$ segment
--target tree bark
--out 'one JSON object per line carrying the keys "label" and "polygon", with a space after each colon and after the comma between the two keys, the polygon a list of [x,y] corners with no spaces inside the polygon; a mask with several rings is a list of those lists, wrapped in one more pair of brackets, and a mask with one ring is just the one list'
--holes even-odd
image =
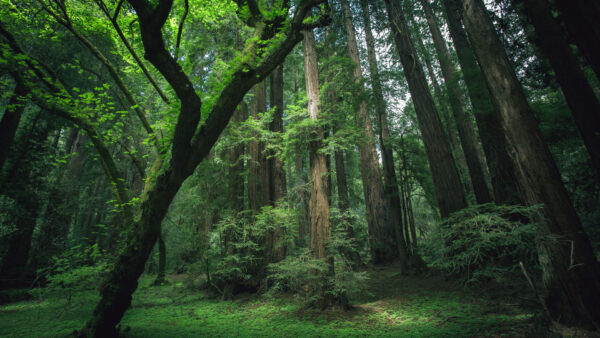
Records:
{"label": "tree bark", "polygon": [[393,152],[392,148],[388,145],[390,137],[389,123],[387,119],[386,104],[383,93],[376,55],[375,43],[371,28],[371,21],[368,4],[367,0],[361,0],[360,2],[362,9],[363,18],[371,83],[375,107],[378,136],[382,156],[384,179],[384,196],[388,204],[390,221],[395,231],[401,273],[407,269],[408,259],[404,236],[402,232],[402,212],[400,194],[395,170]]}
{"label": "tree bark", "polygon": [[425,68],[432,84],[434,94],[438,102],[437,107],[440,114],[440,118],[445,128],[456,163],[458,171],[466,193],[474,195],[473,185],[470,177],[468,173],[468,168],[464,152],[458,141],[456,124],[450,113],[444,96],[439,84],[433,68],[431,58],[424,45],[422,39],[418,25],[415,23],[413,18],[409,16],[409,22],[416,34],[415,39],[418,48],[422,51],[421,55],[425,64]]}
{"label": "tree bark", "polygon": [[[521,0],[524,4],[525,13],[534,26],[537,34],[536,42],[548,58],[555,72],[557,80],[564,94],[582,138],[590,156],[592,164],[596,171],[597,176],[600,180],[600,103],[581,68],[578,60],[572,52],[557,23],[554,19],[549,4],[544,0]],[[594,30],[593,26],[588,29]]]}
{"label": "tree bark", "polygon": [[440,118],[430,93],[423,70],[418,60],[414,46],[410,38],[409,32],[399,0],[386,0],[385,2],[392,30],[411,94],[429,162],[432,172],[435,191],[442,218],[449,216],[453,212],[460,210],[467,206],[466,200],[458,172],[448,142],[444,136],[444,132]]}
{"label": "tree bark", "polygon": [[459,79],[452,64],[451,57],[439,27],[436,21],[435,16],[428,0],[420,0],[422,6],[424,10],[426,18],[433,40],[444,79],[449,98],[450,105],[453,112],[461,142],[462,148],[464,152],[477,203],[482,204],[491,202],[491,196],[487,186],[485,171],[483,160],[477,137],[474,130],[473,123],[465,110],[464,105],[461,99],[462,95],[459,86]]}
{"label": "tree bark", "polygon": [[[326,245],[331,235],[329,216],[329,204],[327,196],[327,179],[326,156],[319,152],[323,144],[322,142],[324,135],[322,127],[316,127],[313,133],[315,137],[310,146],[310,198],[309,203],[310,225],[310,249],[316,258],[326,258],[328,255]],[[317,59],[313,32],[306,30],[304,34],[303,48],[304,52],[305,74],[309,116],[312,121],[317,121],[319,118],[319,78],[317,64]]]}
{"label": "tree bark", "polygon": [[521,200],[518,184],[517,169],[509,154],[506,139],[488,89],[476,59],[461,22],[457,0],[443,0],[448,21],[449,31],[455,47],[473,109],[487,163],[489,169],[495,202],[499,204],[518,204]]}
{"label": "tree bark", "polygon": [[[328,197],[328,173],[326,164],[327,156],[319,151],[323,146],[324,132],[322,126],[316,126],[312,132],[313,136],[309,146],[310,162],[310,195],[309,204],[310,226],[310,251],[314,257],[325,260],[330,266],[329,273],[333,271],[333,258],[326,247],[331,237],[330,208]],[[319,80],[318,65],[313,30],[305,30],[303,44],[305,76],[309,118],[313,121],[317,121],[320,115],[319,90]],[[319,296],[317,303],[320,308],[325,308],[332,305],[333,298],[327,287],[326,275],[314,286]]]}
{"label": "tree bark", "polygon": [[[358,129],[364,132],[358,145],[360,161],[360,169],[363,181],[363,187],[372,259],[374,263],[380,263],[392,260],[397,256],[398,250],[395,243],[396,233],[393,225],[389,221],[386,212],[381,174],[374,143],[374,135],[366,101],[361,98],[356,114],[356,124]],[[360,84],[362,80],[362,72],[360,64],[357,42],[348,1],[342,0],[342,4],[347,41],[347,45],[350,58],[356,66],[354,70],[354,83]]]}
{"label": "tree bark", "polygon": [[515,159],[520,169],[519,179],[525,193],[525,201],[530,205],[542,203],[544,219],[541,223],[547,233],[558,237],[558,241],[546,240],[540,244],[540,261],[544,274],[543,279],[546,292],[546,304],[553,319],[565,323],[590,327],[597,327],[600,322],[600,275],[597,262],[588,238],[583,229],[562,182],[559,172],[543,139],[536,120],[510,62],[494,29],[482,0],[461,0],[465,27],[482,70],[510,145],[515,148]]}

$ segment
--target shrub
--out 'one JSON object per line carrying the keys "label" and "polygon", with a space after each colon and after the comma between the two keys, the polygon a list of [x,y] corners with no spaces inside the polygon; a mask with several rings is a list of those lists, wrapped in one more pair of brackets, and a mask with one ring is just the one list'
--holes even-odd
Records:
{"label": "shrub", "polygon": [[270,286],[267,295],[272,296],[283,293],[288,294],[292,294],[302,300],[305,304],[310,305],[316,304],[322,296],[317,290],[325,289],[334,299],[343,300],[350,299],[365,293],[367,285],[368,275],[366,271],[356,272],[348,269],[347,265],[342,263],[341,257],[337,256],[335,267],[335,271],[333,276],[328,276],[329,264],[324,260],[311,257],[309,251],[305,250],[300,254],[296,256],[289,256],[280,262],[271,264],[268,267],[269,274],[267,279]]}
{"label": "shrub", "polygon": [[99,287],[105,274],[110,270],[110,264],[97,243],[86,247],[79,245],[65,252],[60,257],[53,257],[53,263],[51,267],[39,272],[44,275],[48,283],[44,289],[39,288],[29,291],[35,296],[40,297],[45,293],[60,293],[66,290],[67,301],[70,303],[73,291],[94,289]]}
{"label": "shrub", "polygon": [[421,254],[430,267],[440,269],[446,274],[457,278],[466,284],[472,284],[490,280],[494,280],[502,282],[511,280],[511,276],[519,272],[519,262],[522,261],[527,267],[537,267],[536,239],[538,241],[540,232],[537,225],[526,220],[532,220],[540,207],[506,206],[498,206],[491,204],[485,204],[471,207],[455,213],[442,222],[426,239],[421,246]]}

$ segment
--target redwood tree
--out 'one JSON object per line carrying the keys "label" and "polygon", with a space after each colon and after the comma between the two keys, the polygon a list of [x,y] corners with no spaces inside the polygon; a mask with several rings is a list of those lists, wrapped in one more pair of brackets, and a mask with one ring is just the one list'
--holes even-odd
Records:
{"label": "redwood tree", "polygon": [[524,201],[530,205],[543,204],[541,224],[546,233],[553,236],[558,240],[543,240],[539,246],[540,263],[543,270],[543,280],[545,288],[545,304],[554,320],[596,328],[600,323],[600,272],[595,255],[561,180],[560,174],[548,148],[543,139],[533,112],[528,103],[522,87],[495,31],[482,0],[461,0],[464,24],[491,94],[509,143],[514,149],[515,161],[520,168],[519,180],[524,192]]}

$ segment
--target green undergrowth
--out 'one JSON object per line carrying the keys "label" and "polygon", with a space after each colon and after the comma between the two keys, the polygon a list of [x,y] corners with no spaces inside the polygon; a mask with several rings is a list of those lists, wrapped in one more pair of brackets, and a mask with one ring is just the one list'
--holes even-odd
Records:
{"label": "green undergrowth", "polygon": [[[188,337],[203,336],[220,337],[243,336],[309,336],[313,337],[384,336],[423,336],[527,336],[531,326],[531,316],[506,300],[486,298],[469,290],[454,287],[441,279],[433,277],[401,277],[391,268],[372,270],[369,288],[370,292],[353,301],[354,309],[349,311],[336,310],[320,311],[303,308],[300,301],[292,297],[267,298],[251,295],[241,295],[230,302],[207,298],[202,292],[191,292],[176,280],[167,286],[151,287],[152,277],[143,278],[134,298],[132,306],[123,319],[121,329],[124,337]],[[20,337],[67,336],[75,329],[81,328],[90,316],[98,297],[94,291],[79,291],[72,294],[70,303],[65,295],[55,294],[44,297],[43,292],[38,299],[0,305],[0,336]]]}

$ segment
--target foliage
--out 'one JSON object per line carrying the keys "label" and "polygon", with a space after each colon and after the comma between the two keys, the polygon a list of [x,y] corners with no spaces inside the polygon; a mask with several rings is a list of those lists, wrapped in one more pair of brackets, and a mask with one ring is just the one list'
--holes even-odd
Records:
{"label": "foliage", "polygon": [[110,264],[108,258],[104,252],[100,249],[99,245],[96,243],[90,246],[77,245],[68,250],[57,257],[53,257],[53,265],[48,268],[42,269],[39,273],[44,275],[48,283],[44,289],[32,289],[31,293],[41,298],[42,294],[53,293],[59,293],[66,288],[69,302],[73,291],[82,290],[89,290],[96,289],[100,284],[103,279],[103,275],[110,269]]}
{"label": "foliage", "polygon": [[269,234],[279,230],[282,234],[282,239],[278,244],[292,250],[298,226],[296,210],[282,201],[277,207],[267,206],[263,207],[260,213],[254,215],[249,212],[229,212],[223,213],[211,232],[206,234],[202,251],[192,265],[190,271],[193,280],[203,274],[206,278],[207,286],[215,289],[223,295],[229,297],[231,292],[236,292],[246,289],[256,290],[259,286],[260,279],[264,276],[264,270],[268,254],[263,244]]}
{"label": "foliage", "polygon": [[295,256],[288,256],[280,262],[269,264],[268,268],[269,272],[267,279],[269,285],[269,289],[267,295],[272,296],[283,293],[288,294],[292,294],[301,300],[304,305],[311,305],[318,301],[323,295],[317,291],[324,289],[335,299],[339,299],[340,297],[352,299],[366,293],[367,283],[369,276],[366,271],[356,272],[349,269],[348,265],[342,264],[341,257],[337,256],[335,267],[335,271],[333,277],[328,274],[330,267],[329,263],[322,259],[313,258],[308,250],[304,250],[299,254]]}
{"label": "foliage", "polygon": [[421,246],[421,254],[431,267],[439,269],[449,276],[454,276],[467,285],[471,285],[491,280],[502,282],[512,282],[521,279],[515,273],[519,274],[519,262],[523,262],[528,267],[537,267],[536,241],[539,237],[540,231],[535,223],[526,221],[534,219],[539,207],[508,206],[502,205],[484,204],[474,206],[455,213],[441,223],[426,239]]}

